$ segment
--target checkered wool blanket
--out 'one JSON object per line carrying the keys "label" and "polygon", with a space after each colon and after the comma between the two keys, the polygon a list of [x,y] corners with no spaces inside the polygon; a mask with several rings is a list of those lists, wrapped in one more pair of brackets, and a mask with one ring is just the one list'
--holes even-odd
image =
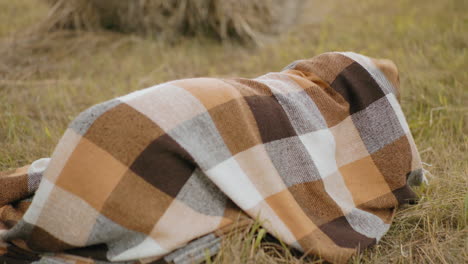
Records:
{"label": "checkered wool blanket", "polygon": [[[398,100],[398,78],[396,68],[391,61],[373,59],[359,54],[334,52],[295,62],[280,72],[272,73],[253,79],[224,79],[204,78],[177,80],[134,92],[92,107],[81,114],[71,124],[60,141],[51,159],[42,159],[29,166],[0,176],[0,250],[3,259],[16,260],[67,261],[71,263],[91,263],[95,260],[131,263],[188,263],[202,258],[206,248],[212,254],[219,250],[220,237],[230,226],[244,218],[259,219],[270,233],[293,247],[310,254],[316,254],[331,262],[343,263],[359,250],[375,244],[388,230],[397,206],[417,198],[408,185],[409,179],[417,182],[423,177],[418,153]],[[33,199],[21,200],[35,192]]]}

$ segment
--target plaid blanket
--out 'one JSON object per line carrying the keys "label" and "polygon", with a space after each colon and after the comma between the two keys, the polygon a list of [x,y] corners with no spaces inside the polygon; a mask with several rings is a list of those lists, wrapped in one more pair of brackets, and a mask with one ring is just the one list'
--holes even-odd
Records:
{"label": "plaid blanket", "polygon": [[[399,103],[397,69],[391,61],[373,59],[359,54],[331,52],[309,59],[296,61],[280,72],[270,73],[254,79],[226,79],[204,78],[177,80],[134,92],[92,107],[81,114],[71,123],[50,159],[41,159],[30,166],[0,175],[0,235],[0,255],[9,260],[65,260],[69,263],[92,263],[96,260],[131,263],[188,263],[203,258],[203,250],[208,249],[211,254],[219,249],[220,236],[235,223],[247,218],[258,219],[271,234],[293,247],[336,263],[346,262],[354,253],[377,243],[388,230],[397,206],[417,198],[407,182],[420,182],[423,177],[419,155]],[[20,200],[31,195],[37,189],[33,199]],[[45,254],[36,252],[60,252]]]}

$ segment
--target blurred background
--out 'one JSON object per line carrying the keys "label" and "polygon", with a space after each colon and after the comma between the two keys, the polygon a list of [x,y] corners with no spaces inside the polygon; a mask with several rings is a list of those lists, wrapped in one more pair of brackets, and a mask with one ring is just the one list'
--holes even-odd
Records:
{"label": "blurred background", "polygon": [[[357,256],[353,263],[465,263],[468,259],[467,227],[468,217],[468,75],[468,0],[397,0],[393,1],[375,0],[316,0],[170,0],[0,0],[0,170],[21,166],[41,157],[49,156],[70,121],[80,112],[96,103],[143,88],[174,79],[205,76],[216,77],[253,77],[280,70],[294,60],[308,58],[327,51],[353,51],[377,58],[387,58],[396,62],[400,72],[403,108],[429,174],[430,185],[417,189],[422,199],[418,205],[400,210],[395,223],[389,233],[378,246]],[[235,237],[226,242],[215,263],[321,263],[313,258],[296,259],[284,247],[271,251],[266,243],[252,251],[252,240]]]}

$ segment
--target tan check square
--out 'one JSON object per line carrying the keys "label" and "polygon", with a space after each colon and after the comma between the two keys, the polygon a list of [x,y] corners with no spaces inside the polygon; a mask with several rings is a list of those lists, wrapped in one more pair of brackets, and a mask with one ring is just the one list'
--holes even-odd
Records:
{"label": "tan check square", "polygon": [[85,138],[82,138],[69,158],[57,180],[56,185],[82,198],[97,210],[101,209],[104,203],[120,181],[127,169],[127,167],[120,163],[115,158],[105,151],[95,145]]}
{"label": "tan check square", "polygon": [[[346,165],[340,168],[341,175],[342,175],[347,187],[352,194],[354,202],[357,205],[370,201],[377,198],[383,194],[392,192],[389,187],[383,176],[375,165],[371,157],[369,156]],[[366,185],[361,184],[366,181]]]}

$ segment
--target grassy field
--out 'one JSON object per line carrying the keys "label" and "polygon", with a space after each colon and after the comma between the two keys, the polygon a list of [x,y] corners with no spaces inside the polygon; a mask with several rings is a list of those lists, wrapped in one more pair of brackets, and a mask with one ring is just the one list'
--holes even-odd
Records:
{"label": "grassy field", "polygon": [[[422,200],[418,205],[400,209],[391,229],[379,245],[355,257],[350,263],[466,263],[468,259],[468,73],[468,0],[400,0],[390,1],[360,0],[322,1],[328,4],[312,2],[304,7],[298,23],[291,31],[275,39],[265,40],[260,47],[244,47],[234,44],[221,44],[209,39],[182,39],[176,43],[167,43],[135,36],[112,33],[56,33],[39,37],[21,36],[47,14],[47,7],[37,0],[0,1],[0,170],[21,166],[38,158],[49,156],[68,123],[81,111],[98,102],[158,83],[179,78],[203,76],[232,76],[253,77],[271,71],[278,71],[295,59],[311,57],[324,51],[351,50],[371,56],[392,59],[399,66],[402,91],[402,104],[429,175],[430,185],[417,188]],[[269,243],[256,244],[255,235],[240,237],[235,235],[225,243],[222,253],[213,262],[222,263],[321,263],[318,259],[293,257],[288,251],[272,249]]]}

